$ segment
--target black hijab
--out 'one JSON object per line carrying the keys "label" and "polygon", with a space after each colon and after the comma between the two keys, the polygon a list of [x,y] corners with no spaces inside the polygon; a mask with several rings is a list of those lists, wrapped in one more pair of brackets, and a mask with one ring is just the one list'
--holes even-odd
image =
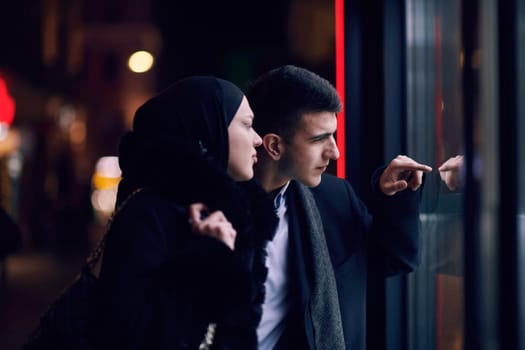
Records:
{"label": "black hijab", "polygon": [[234,116],[244,96],[241,90],[232,83],[218,78],[201,76],[186,78],[179,81],[146,102],[134,113],[133,130],[124,135],[119,146],[119,162],[122,172],[122,179],[119,189],[117,205],[135,188],[146,186],[161,186],[165,189],[169,180],[165,178],[173,171],[174,166],[179,171],[185,171],[186,164],[204,159],[209,162],[213,162],[226,173],[229,153],[227,128]]}
{"label": "black hijab", "polygon": [[[237,284],[224,283],[223,274],[217,274],[205,280],[207,286],[235,285],[234,290],[226,293],[214,289],[215,301],[219,297],[236,302],[216,302],[209,308],[236,305],[223,313],[233,320],[237,317],[242,318],[243,326],[250,329],[252,345],[242,348],[256,348],[256,326],[260,320],[264,295],[264,284],[267,274],[264,248],[275,232],[277,218],[274,213],[273,202],[255,180],[243,182],[237,182],[227,174],[228,152],[228,128],[244,96],[236,86],[224,80],[208,77],[194,77],[180,81],[151,99],[138,109],[135,115],[132,131],[125,134],[119,146],[119,161],[123,173],[117,196],[117,206],[137,187],[146,187],[158,195],[173,201],[181,207],[197,202],[205,203],[210,211],[221,210],[236,230],[235,255],[252,273],[250,284],[250,312],[244,313],[244,288],[237,288]],[[221,333],[227,343],[229,338],[245,341],[246,331],[240,338],[238,327],[229,328],[221,325]],[[206,262],[202,267],[203,271],[210,269]],[[203,273],[195,273],[196,276],[208,276]]]}

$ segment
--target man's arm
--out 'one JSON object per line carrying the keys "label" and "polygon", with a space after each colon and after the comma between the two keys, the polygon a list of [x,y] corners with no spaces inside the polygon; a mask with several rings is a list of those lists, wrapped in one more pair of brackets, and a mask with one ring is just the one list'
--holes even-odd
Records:
{"label": "man's arm", "polygon": [[372,184],[375,194],[375,199],[371,209],[373,216],[372,235],[374,239],[369,242],[373,254],[370,254],[373,263],[386,275],[390,275],[412,271],[420,263],[421,245],[419,214],[419,205],[421,198],[421,186],[424,180],[423,174],[432,170],[429,166],[418,163],[406,156],[398,156],[385,168],[376,170],[372,179]]}

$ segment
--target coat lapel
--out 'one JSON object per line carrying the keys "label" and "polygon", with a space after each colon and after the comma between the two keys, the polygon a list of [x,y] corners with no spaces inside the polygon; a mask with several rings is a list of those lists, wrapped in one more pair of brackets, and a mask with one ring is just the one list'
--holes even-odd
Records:
{"label": "coat lapel", "polygon": [[314,338],[312,322],[308,306],[311,291],[312,279],[311,267],[310,255],[305,254],[304,239],[301,238],[301,232],[304,232],[304,221],[300,217],[298,205],[296,197],[296,192],[292,183],[287,196],[288,215],[289,225],[290,263],[292,282],[292,293],[297,301],[294,307],[298,307],[300,315],[304,315],[304,329],[307,340],[311,348],[313,348]]}

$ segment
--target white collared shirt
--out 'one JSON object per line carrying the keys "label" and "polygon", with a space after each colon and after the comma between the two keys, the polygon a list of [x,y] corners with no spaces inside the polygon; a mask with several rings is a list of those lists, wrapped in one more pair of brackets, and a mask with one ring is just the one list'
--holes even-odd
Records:
{"label": "white collared shirt", "polygon": [[258,341],[258,349],[263,350],[269,350],[273,349],[284,331],[285,325],[284,321],[289,311],[291,303],[289,298],[288,265],[288,218],[285,194],[289,184],[289,181],[277,195],[274,200],[274,204],[279,221],[275,236],[267,245],[267,255],[266,265],[268,269],[268,276],[265,282],[265,299],[262,309],[262,319],[257,329]]}

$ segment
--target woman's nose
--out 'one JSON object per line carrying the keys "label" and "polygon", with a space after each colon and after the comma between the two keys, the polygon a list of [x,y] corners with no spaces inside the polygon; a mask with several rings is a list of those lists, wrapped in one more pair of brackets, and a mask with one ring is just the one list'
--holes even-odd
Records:
{"label": "woman's nose", "polygon": [[257,132],[254,131],[254,146],[256,147],[260,147],[258,146],[262,145],[262,139]]}

